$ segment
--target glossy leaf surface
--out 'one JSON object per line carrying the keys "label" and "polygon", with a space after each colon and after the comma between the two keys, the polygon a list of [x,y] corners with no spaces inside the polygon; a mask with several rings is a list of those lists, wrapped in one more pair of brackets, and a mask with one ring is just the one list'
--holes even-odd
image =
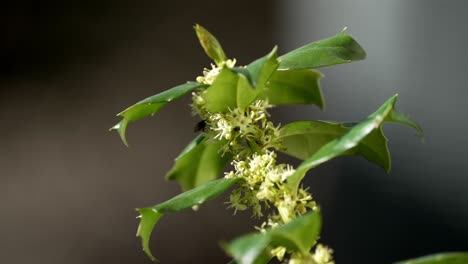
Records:
{"label": "glossy leaf surface", "polygon": [[202,87],[208,86],[197,82],[187,82],[187,83],[177,86],[158,94],[154,95],[143,100],[129,107],[117,115],[124,118],[120,122],[111,128],[113,130],[117,130],[121,138],[125,145],[128,145],[126,138],[126,129],[129,123],[155,114],[164,106],[169,102],[170,102],[181,97],[187,93],[192,91],[197,88]]}
{"label": "glossy leaf surface", "polygon": [[246,70],[252,85],[255,89],[261,90],[265,87],[267,82],[278,67],[279,63],[277,59],[277,47],[275,46],[270,53],[265,56],[258,59],[248,65],[245,69]]}
{"label": "glossy leaf surface", "polygon": [[199,135],[189,144],[175,160],[175,163],[172,169],[167,173],[166,178],[170,180],[174,180],[178,182],[184,191],[186,191],[202,185],[219,177],[222,173],[225,167],[232,157],[227,153],[223,156],[219,151],[222,146],[225,142],[217,140],[211,142],[207,142],[207,138],[203,135]]}
{"label": "glossy leaf surface", "polygon": [[306,253],[310,251],[311,247],[315,244],[321,229],[321,216],[319,212],[311,212],[294,219],[290,222],[282,226],[272,229],[270,229],[263,233],[254,233],[243,236],[229,243],[224,245],[226,252],[234,258],[237,263],[242,264],[265,263],[271,257],[269,251],[274,248],[279,246],[283,246],[290,250]]}
{"label": "glossy leaf surface", "polygon": [[239,179],[226,179],[222,179],[214,180],[196,188],[178,195],[171,199],[165,202],[155,206],[137,209],[140,214],[140,224],[136,235],[141,238],[144,252],[153,260],[157,260],[152,254],[149,245],[151,234],[155,226],[162,216],[166,214],[179,211],[197,206],[218,196],[224,192],[237,182]]}
{"label": "glossy leaf surface", "polygon": [[267,99],[272,105],[309,104],[315,104],[322,108],[324,104],[319,81],[323,76],[320,72],[313,70],[299,70],[277,71],[278,63],[276,56],[276,46],[269,54],[251,63],[245,68],[232,68],[234,69],[223,68],[211,87],[209,87],[204,95],[207,109],[212,112],[225,112],[236,107],[245,108],[256,99]]}
{"label": "glossy leaf surface", "polygon": [[417,258],[400,262],[394,264],[464,264],[468,263],[468,253],[457,252],[455,253],[444,253],[431,255],[419,258]]}
{"label": "glossy leaf surface", "polygon": [[287,53],[279,57],[280,64],[279,69],[281,70],[308,69],[316,68],[338,64],[347,63],[358,60],[362,60],[366,58],[366,53],[358,43],[349,35],[344,30],[333,37],[311,43]]}
{"label": "glossy leaf surface", "polygon": [[235,67],[231,69],[224,67],[219,74],[212,85],[209,87],[204,95],[206,102],[206,108],[212,112],[224,112],[237,107],[244,108],[253,102],[264,89],[271,75],[274,73],[278,66],[277,55],[277,48],[275,47],[270,53],[256,60],[244,68],[242,67]]}
{"label": "glossy leaf surface", "polygon": [[264,89],[259,98],[268,98],[269,103],[276,105],[307,104],[314,104],[322,108],[324,107],[324,103],[319,81],[323,76],[320,72],[313,70],[290,70],[286,71],[275,71],[269,80],[268,89]]}
{"label": "glossy leaf surface", "polygon": [[218,40],[207,30],[201,26],[197,24],[194,27],[197,36],[201,45],[209,57],[214,60],[217,65],[221,65],[221,63],[228,59],[227,58]]}
{"label": "glossy leaf surface", "polygon": [[296,188],[308,170],[317,166],[338,156],[347,154],[346,153],[350,150],[359,145],[361,141],[375,130],[380,130],[382,125],[385,121],[401,123],[414,127],[419,134],[422,135],[422,131],[419,126],[394,109],[397,98],[397,94],[384,103],[377,111],[372,114],[364,121],[356,125],[345,134],[321,147],[314,155],[303,162],[297,169],[294,174],[288,178],[288,184]]}
{"label": "glossy leaf surface", "polygon": [[[343,124],[319,121],[298,121],[287,124],[280,129],[280,138],[285,149],[283,152],[300,159],[304,160],[310,157],[318,151],[324,145],[342,136],[351,130],[351,128]],[[343,153],[343,155],[361,155],[367,159],[377,164],[389,172],[391,165],[390,155],[387,144],[387,140],[384,136],[381,130],[378,129],[373,131],[362,140],[354,147]]]}

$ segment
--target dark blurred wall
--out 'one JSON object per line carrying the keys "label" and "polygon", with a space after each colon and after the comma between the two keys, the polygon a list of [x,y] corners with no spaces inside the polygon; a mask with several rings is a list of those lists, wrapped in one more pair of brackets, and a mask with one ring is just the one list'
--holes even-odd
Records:
{"label": "dark blurred wall", "polygon": [[[107,130],[120,119],[114,115],[138,100],[197,77],[210,62],[200,47],[192,29],[194,23],[201,23],[218,36],[228,55],[245,64],[270,50],[274,44],[273,6],[266,1],[239,1],[222,4],[218,1],[140,1],[137,5],[126,1],[82,2],[31,1],[0,9],[0,132],[0,235],[0,263],[77,263],[150,263],[135,236],[137,224],[135,208],[159,203],[177,194],[180,190],[176,184],[165,182],[164,176],[183,147],[194,137],[193,126],[198,120],[190,116],[189,98],[173,103],[161,111],[156,117],[133,124],[128,131],[129,149],[125,148],[116,134]],[[225,210],[224,197],[202,207],[197,213],[189,211],[163,218],[155,231],[152,247],[156,256],[164,263],[226,263],[228,259],[217,243],[253,229],[248,213],[232,217],[232,211]]]}
{"label": "dark blurred wall", "polygon": [[467,104],[468,96],[468,51],[468,15],[468,1],[407,1],[337,0],[307,1],[279,1],[280,35],[284,37],[279,46],[287,50],[312,41],[334,35],[347,25],[349,31],[362,45],[369,55],[365,61],[323,69],[325,76],[322,82],[327,110],[323,114],[314,107],[296,107],[283,110],[283,119],[311,119],[353,121],[362,119],[373,111],[392,95],[399,93],[398,109],[420,123],[426,134],[426,143],[422,144],[410,129],[393,125],[386,125],[384,130],[389,139],[389,145],[393,158],[393,168],[390,175],[361,158],[340,158],[310,173],[308,181],[324,211],[324,231],[321,238],[335,249],[337,263],[385,263],[414,256],[442,251],[468,250],[468,140],[466,134],[468,130]]}
{"label": "dark blurred wall", "polygon": [[[56,3],[52,1],[18,2],[17,6],[0,8],[0,143],[0,259],[2,263],[100,263],[150,263],[141,250],[135,234],[137,223],[134,208],[159,203],[179,193],[178,185],[164,181],[164,176],[181,150],[194,136],[192,129],[197,120],[190,116],[189,97],[169,105],[155,117],[129,125],[128,136],[131,147],[126,149],[116,135],[106,130],[119,120],[114,114],[138,100],[194,78],[210,63],[199,46],[192,29],[194,23],[201,23],[219,37],[229,57],[235,57],[241,66],[266,53],[278,42],[281,53],[311,41],[333,35],[346,26],[368,52],[368,59],[362,62],[323,69],[326,76],[322,82],[327,105],[324,113],[311,106],[284,107],[273,111],[276,120],[284,123],[299,119],[360,120],[395,93],[400,93],[399,108],[421,123],[426,133],[426,143],[422,145],[410,129],[388,125],[385,129],[393,156],[393,170],[390,176],[361,158],[340,158],[311,172],[307,180],[324,213],[323,241],[335,249],[338,263],[389,263],[395,260],[438,251],[468,250],[468,192],[466,121],[468,39],[466,10],[468,6],[464,1],[325,1],[187,1],[183,2],[141,1],[136,6],[124,1],[78,2]],[[160,221],[154,233],[152,247],[156,256],[164,263],[224,263],[228,260],[216,242],[253,230],[250,215],[245,213],[232,217],[232,211],[225,209],[225,196],[203,206],[197,213],[189,211],[167,216]]]}

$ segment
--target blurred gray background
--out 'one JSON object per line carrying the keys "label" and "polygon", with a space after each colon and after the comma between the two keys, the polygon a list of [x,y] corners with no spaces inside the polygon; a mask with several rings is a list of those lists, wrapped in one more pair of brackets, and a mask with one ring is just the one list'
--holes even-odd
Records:
{"label": "blurred gray background", "polygon": [[[422,144],[411,129],[390,125],[385,127],[393,160],[393,169],[390,175],[361,158],[339,158],[312,171],[306,181],[324,211],[323,241],[334,248],[337,263],[389,263],[400,259],[441,251],[468,250],[468,153],[467,126],[468,38],[468,1],[380,1],[362,0],[332,1],[250,1],[222,2],[212,1],[176,2],[140,1],[138,5],[123,1],[78,2],[32,1],[16,2],[0,9],[0,143],[0,263],[96,263],[151,263],[141,251],[135,235],[137,224],[135,208],[159,203],[177,194],[180,188],[162,178],[180,151],[194,136],[192,129],[197,120],[190,116],[189,97],[169,105],[153,118],[130,125],[128,136],[131,146],[125,149],[116,135],[106,130],[119,120],[114,114],[140,99],[196,77],[210,63],[199,46],[192,30],[193,23],[201,23],[219,37],[228,55],[243,65],[266,53],[277,43],[282,53],[312,41],[334,35],[346,26],[369,54],[366,61],[323,69],[326,76],[322,82],[326,103],[326,112],[312,106],[283,107],[272,112],[277,122],[312,119],[347,121],[363,119],[394,93],[400,93],[398,107],[421,124],[426,133],[426,143]],[[154,233],[152,248],[162,263],[227,263],[227,259],[217,243],[253,230],[249,212],[233,216],[223,203],[227,197],[220,197],[195,213],[190,211],[169,215],[161,220]],[[283,158],[295,165],[299,161]]]}

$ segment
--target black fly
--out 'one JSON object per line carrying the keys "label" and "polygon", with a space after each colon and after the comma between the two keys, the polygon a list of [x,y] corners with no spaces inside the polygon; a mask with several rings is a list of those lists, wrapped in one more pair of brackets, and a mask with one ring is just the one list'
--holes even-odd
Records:
{"label": "black fly", "polygon": [[201,121],[197,123],[194,127],[194,132],[201,132],[199,131],[203,132],[205,131],[206,125],[207,125],[205,120],[201,120]]}

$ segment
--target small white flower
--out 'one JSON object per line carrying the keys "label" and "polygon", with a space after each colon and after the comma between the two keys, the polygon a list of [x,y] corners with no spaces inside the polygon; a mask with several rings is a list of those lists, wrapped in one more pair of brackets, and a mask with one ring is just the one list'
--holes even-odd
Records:
{"label": "small white flower", "polygon": [[271,170],[267,173],[266,178],[266,179],[272,182],[279,182],[279,181],[282,177],[282,173],[277,170]]}
{"label": "small white flower", "polygon": [[223,65],[224,65],[228,67],[229,68],[233,68],[235,65],[237,61],[235,60],[237,59],[229,59],[225,61],[224,60]]}
{"label": "small white flower", "polygon": [[235,178],[236,175],[235,175],[234,171],[229,171],[231,172],[225,173],[225,176],[224,177],[229,179],[230,178]]}
{"label": "small white flower", "polygon": [[235,66],[236,60],[237,59],[230,59],[228,60],[223,62],[218,66],[211,64],[211,69],[204,68],[203,72],[203,76],[198,76],[196,79],[197,82],[209,85],[212,85],[216,78],[219,74],[224,66],[231,68]]}
{"label": "small white flower", "polygon": [[217,139],[221,139],[225,138],[226,139],[230,139],[232,134],[232,127],[226,120],[222,119],[221,119],[217,121],[216,125],[217,126],[213,128],[213,130],[218,132],[218,134],[213,138]]}
{"label": "small white flower", "polygon": [[286,169],[283,172],[281,176],[281,181],[284,182],[287,178],[293,174],[294,174],[295,171],[291,165],[286,165]]}
{"label": "small white flower", "polygon": [[192,95],[192,97],[194,104],[199,105],[203,105],[207,102],[205,100],[200,94],[193,92]]}
{"label": "small white flower", "polygon": [[282,261],[284,257],[284,256],[286,253],[286,248],[284,247],[276,247],[276,248],[270,251],[270,252],[272,255],[277,257],[279,261]]}
{"label": "small white flower", "polygon": [[313,258],[317,263],[318,264],[334,264],[333,258],[332,256],[333,250],[332,250],[327,247],[322,245],[323,244],[318,244],[316,247],[314,255],[313,253]]}
{"label": "small white flower", "polygon": [[260,200],[271,200],[275,197],[275,193],[273,188],[274,186],[271,182],[265,181],[260,185],[259,190],[256,195],[256,197]]}

